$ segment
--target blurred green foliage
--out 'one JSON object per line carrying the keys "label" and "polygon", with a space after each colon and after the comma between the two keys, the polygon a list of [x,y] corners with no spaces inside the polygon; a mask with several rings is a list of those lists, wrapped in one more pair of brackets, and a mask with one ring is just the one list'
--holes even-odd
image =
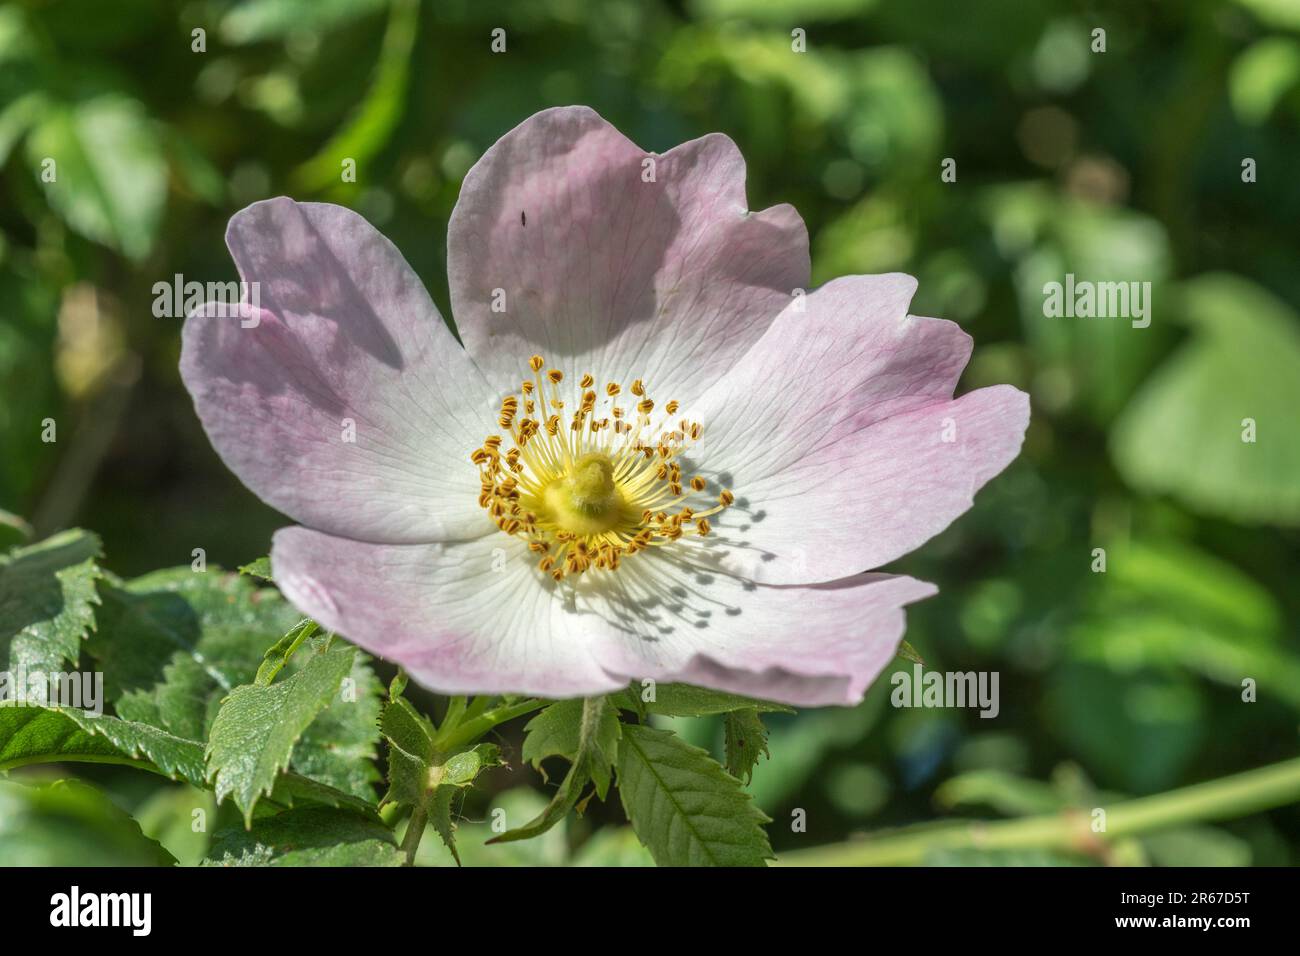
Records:
{"label": "blurred green foliage", "polygon": [[[735,138],[748,160],[751,207],[791,201],[810,225],[816,278],[904,269],[922,280],[913,311],[958,320],[978,343],[963,388],[1008,381],[1031,392],[1035,414],[1023,455],[953,528],[898,566],[941,585],[941,596],[911,610],[909,639],[932,668],[1001,672],[1002,714],[889,708],[884,678],[860,708],[769,716],[771,759],[760,761],[751,783],[780,851],[952,813],[1024,814],[1094,803],[1098,793],[1147,793],[1293,755],[1299,699],[1300,331],[1294,163],[1300,152],[1300,5],[1288,0],[1099,3],[917,0],[438,0],[21,0],[0,6],[0,507],[47,533],[75,522],[101,533],[110,566],[125,575],[188,562],[195,547],[231,567],[261,555],[281,519],[239,486],[209,449],[176,373],[179,321],[152,315],[152,285],[178,274],[203,281],[235,278],[221,239],[227,217],[245,203],[281,193],[348,204],[364,213],[402,249],[446,313],[445,228],[464,172],[494,139],[540,108],[578,102],[593,106],[648,150],[720,129]],[[28,860],[65,861],[64,840],[97,825],[106,851],[135,861],[161,852],[85,788],[62,784],[21,796],[6,786],[0,838]],[[1189,828],[1146,838],[1123,858],[1168,863],[1285,863],[1300,857],[1300,817],[1293,808],[1213,828]],[[115,767],[89,774],[181,861],[204,854],[186,822],[197,797]],[[1042,285],[1072,272],[1082,279],[1151,281],[1154,321],[1044,318]],[[644,861],[613,803],[593,804],[582,824],[510,850],[550,862]],[[721,720],[681,722],[683,731],[721,755]],[[530,807],[541,779],[519,769],[508,801]],[[1058,855],[1030,853],[996,861],[956,854],[930,862],[1072,862]],[[462,838],[467,858],[489,861],[493,849]],[[472,797],[464,813],[482,821],[489,798]],[[490,30],[507,30],[507,52],[491,53]],[[1258,703],[1242,703],[1242,679],[1258,681]],[[343,158],[357,161],[356,183],[339,178]],[[940,179],[943,159],[956,159],[956,182]],[[1242,182],[1243,159],[1257,163],[1257,182]],[[806,31],[806,53],[792,51],[793,29]],[[807,811],[807,833],[788,826],[798,809]],[[1093,52],[1093,29],[1106,30],[1106,52]],[[1245,418],[1255,420],[1256,442],[1240,440]]]}

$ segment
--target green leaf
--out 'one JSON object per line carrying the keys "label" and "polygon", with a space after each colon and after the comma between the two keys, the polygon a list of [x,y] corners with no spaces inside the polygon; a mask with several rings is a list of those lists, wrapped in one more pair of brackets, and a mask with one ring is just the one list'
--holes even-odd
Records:
{"label": "green leaf", "polygon": [[264,556],[238,568],[238,573],[273,583],[272,569],[269,557]]}
{"label": "green leaf", "polygon": [[[105,600],[97,630],[85,646],[105,673],[106,687],[119,715],[190,739],[205,740],[221,702],[237,686],[254,683],[270,684],[287,666],[290,673],[301,667],[302,649],[319,630],[315,622],[303,618],[273,589],[259,587],[252,578],[214,570],[197,574],[187,566],[153,573],[127,583],[100,586]],[[381,689],[366,657],[358,653],[347,694],[339,695],[306,730],[293,751],[292,768],[372,804],[378,771],[374,763]]]}
{"label": "green leaf", "polygon": [[375,786],[381,778],[376,762],[382,704],[382,685],[376,677],[366,655],[358,652],[344,693],[337,695],[306,729],[294,749],[291,764],[293,770],[371,803],[376,800]]}
{"label": "green leaf", "polygon": [[319,630],[319,625],[313,620],[308,618],[301,621],[292,628],[275,644],[265,652],[263,663],[259,667],[253,683],[266,686],[272,683],[281,670],[285,667],[301,645]]}
{"label": "green leaf", "polygon": [[280,807],[289,808],[305,803],[344,809],[372,818],[377,818],[377,809],[371,799],[358,797],[330,785],[289,770],[277,778],[269,800]]}
{"label": "green leaf", "polygon": [[[153,726],[106,716],[94,717],[75,709],[10,705],[0,706],[0,771],[33,764],[55,762],[120,763],[149,771],[202,788],[207,786],[203,743],[173,736]],[[291,771],[276,778],[270,800],[283,807],[291,807],[303,802],[341,808],[372,817],[376,810],[370,801]]]}
{"label": "green leaf", "polygon": [[623,806],[635,832],[660,866],[762,866],[774,856],[762,825],[770,821],[741,788],[740,782],[729,774],[705,751],[690,745],[670,733],[642,725],[625,725],[619,749],[618,764],[619,791]]}
{"label": "green leaf", "polygon": [[135,260],[143,260],[154,246],[166,197],[167,167],[156,129],[138,101],[116,94],[108,94],[74,104],[51,106],[27,137],[26,150],[29,165],[45,190],[51,207],[76,231],[90,239],[114,248]]}
{"label": "green leaf", "polygon": [[525,725],[525,738],[522,749],[522,759],[541,772],[543,759],[554,756],[562,756],[572,762],[579,748],[584,704],[583,699],[572,699],[557,702],[544,708]]}
{"label": "green leaf", "polygon": [[425,800],[428,787],[428,772],[436,757],[435,732],[430,721],[401,696],[395,681],[381,718],[381,731],[389,744],[389,789],[381,802],[381,806],[393,803],[406,806],[418,806]]}
{"label": "green leaf", "polygon": [[238,685],[252,683],[269,645],[303,619],[275,590],[259,588],[251,579],[213,569],[200,573],[186,566],[158,571],[127,582],[100,586],[104,602],[96,632],[86,642],[87,651],[104,673],[107,692],[120,717],[155,724],[175,735],[200,740],[205,739],[221,700]]}
{"label": "green leaf", "polygon": [[[612,776],[612,767],[618,758],[619,741],[623,725],[617,720],[617,711],[605,696],[578,701],[581,705],[576,744],[572,752],[572,763],[550,803],[536,818],[521,827],[509,831],[489,841],[494,844],[532,838],[546,832],[567,816],[568,812],[576,806],[586,783],[590,780],[601,799],[605,799]],[[570,710],[574,702],[560,702],[563,706],[560,716],[551,718],[557,729],[568,723]]]}
{"label": "green leaf", "polygon": [[201,743],[176,737],[150,725],[121,720],[110,716],[95,717],[75,709],[11,705],[0,706],[0,770],[35,763],[62,761],[121,763],[143,768],[202,787],[204,783],[203,751]]}
{"label": "green leaf", "polygon": [[[1269,522],[1292,527],[1300,525],[1300,428],[1295,427],[1300,398],[1300,317],[1281,300],[1237,275],[1215,274],[1192,279],[1182,288],[1186,320],[1196,329],[1193,338],[1152,376],[1122,415],[1113,433],[1111,453],[1123,477],[1134,487],[1144,492],[1170,494],[1195,510],[1241,522]],[[1254,423],[1254,441],[1244,440],[1248,419]]]}
{"label": "green leaf", "polygon": [[161,845],[145,836],[136,822],[95,788],[76,780],[63,780],[34,786],[0,779],[0,867],[172,866],[176,861]]}
{"label": "green leaf", "polygon": [[0,671],[61,672],[66,664],[77,664],[82,639],[95,624],[95,606],[100,603],[95,584],[102,573],[96,561],[101,552],[99,539],[94,534],[72,529],[0,557]]}
{"label": "green leaf", "polygon": [[356,649],[341,642],[314,655],[299,672],[278,683],[267,686],[252,684],[236,688],[222,704],[213,725],[207,747],[208,775],[214,783],[218,802],[232,794],[248,825],[259,797],[270,793],[280,772],[288,766],[296,742],[318,714],[330,704],[355,663]]}
{"label": "green leaf", "polygon": [[669,684],[655,685],[653,700],[644,700],[650,690],[636,687],[610,695],[611,702],[619,708],[636,712],[672,716],[706,716],[726,713],[737,710],[751,708],[759,712],[795,713],[794,709],[785,705],[706,689],[684,684]]}
{"label": "green leaf", "polygon": [[405,858],[396,845],[391,831],[380,822],[330,808],[316,807],[291,810],[260,819],[248,830],[234,826],[214,833],[212,849],[206,865],[227,866],[400,866]]}
{"label": "green leaf", "polygon": [[745,782],[749,781],[761,755],[768,756],[767,731],[757,711],[750,708],[728,713],[724,719],[724,733],[726,768],[731,775]]}
{"label": "green leaf", "polygon": [[207,823],[216,818],[217,809],[212,794],[187,785],[159,787],[133,813],[146,837],[156,840],[183,866],[198,866],[209,853],[210,839]]}

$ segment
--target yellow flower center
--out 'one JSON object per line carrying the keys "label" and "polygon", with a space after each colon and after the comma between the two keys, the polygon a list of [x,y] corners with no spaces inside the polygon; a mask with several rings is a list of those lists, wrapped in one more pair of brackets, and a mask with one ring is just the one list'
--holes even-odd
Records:
{"label": "yellow flower center", "polygon": [[668,401],[659,417],[641,379],[628,386],[635,403],[626,407],[618,403],[623,388],[613,381],[604,385],[604,399],[599,399],[591,374],[581,376],[576,401],[565,428],[566,403],[560,391],[565,375],[558,368],[542,372],[545,361],[539,354],[529,361],[535,377],[522,381],[519,392],[503,400],[497,424],[510,435],[511,447],[502,452],[502,435],[489,435],[470,458],[480,468],[481,490],[479,501],[502,531],[524,538],[538,558],[538,568],[556,580],[591,569],[616,570],[623,558],[650,547],[678,541],[688,532],[704,538],[711,530],[708,518],[735,502],[731,490],[721,489],[700,508],[691,508],[688,501],[705,493],[710,483],[699,475],[684,481],[679,458],[688,443],[699,439],[703,426],[683,418],[673,423],[680,403]]}

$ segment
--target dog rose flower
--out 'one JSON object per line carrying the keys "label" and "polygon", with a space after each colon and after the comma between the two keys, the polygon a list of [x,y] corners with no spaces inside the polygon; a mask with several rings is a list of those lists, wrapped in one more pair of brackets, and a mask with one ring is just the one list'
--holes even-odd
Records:
{"label": "dog rose flower", "polygon": [[973,493],[1016,457],[1029,419],[1027,396],[1006,385],[951,398],[972,342],[954,323],[907,314],[916,281],[902,274],[841,277],[810,293],[806,228],[791,206],[747,211],[744,161],[732,140],[714,133],[657,156],[642,151],[588,108],[544,110],[503,136],[468,173],[448,231],[448,269],[458,343],[402,254],[359,215],[338,206],[272,199],[235,214],[226,238],[242,278],[260,289],[252,322],[212,304],[188,317],[180,368],[206,432],[223,460],[255,494],[299,523],[276,533],[271,557],[278,585],[300,610],[442,693],[528,693],[550,698],[608,693],[636,680],[678,681],[800,705],[853,704],[896,653],[907,604],[936,593],[933,584],[872,571],[923,544],[971,506]]}

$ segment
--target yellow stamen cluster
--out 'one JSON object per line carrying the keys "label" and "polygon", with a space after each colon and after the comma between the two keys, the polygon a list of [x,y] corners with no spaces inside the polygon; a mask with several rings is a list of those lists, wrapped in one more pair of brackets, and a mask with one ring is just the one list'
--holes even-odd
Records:
{"label": "yellow stamen cluster", "polygon": [[[582,374],[569,413],[560,388],[566,377],[560,369],[544,370],[544,357],[535,354],[529,364],[534,376],[521,382],[519,393],[503,399],[497,425],[508,434],[511,446],[503,451],[503,435],[491,435],[469,456],[481,472],[479,503],[502,531],[526,539],[540,570],[557,580],[592,569],[616,570],[625,556],[682,539],[688,533],[704,538],[712,530],[708,519],[735,501],[732,491],[723,488],[714,502],[698,510],[686,503],[706,490],[709,482],[700,475],[684,478],[678,458],[685,447],[702,435],[702,425],[683,418],[674,423],[666,417],[651,423],[656,406],[639,378],[627,387],[636,402],[630,408],[616,404],[623,387],[614,381],[603,385],[605,399],[599,400],[594,376]],[[675,399],[663,406],[667,416],[676,416],[681,406]]]}

